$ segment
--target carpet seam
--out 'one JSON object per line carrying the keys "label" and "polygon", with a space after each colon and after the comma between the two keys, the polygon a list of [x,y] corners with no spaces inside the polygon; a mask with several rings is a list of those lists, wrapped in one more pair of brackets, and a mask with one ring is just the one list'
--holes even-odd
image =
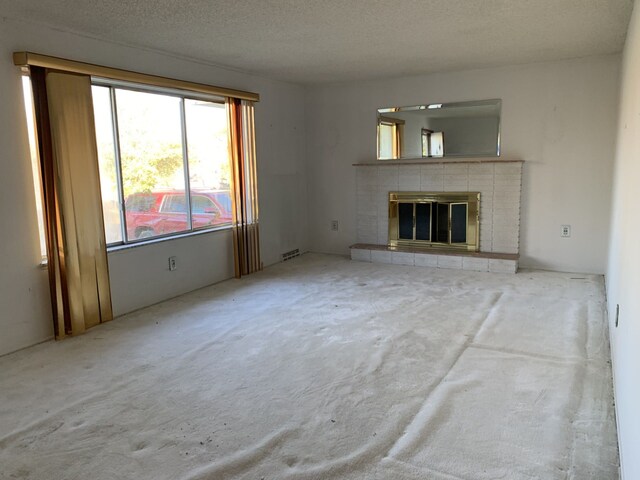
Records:
{"label": "carpet seam", "polygon": [[437,382],[426,394],[420,408],[418,410],[407,424],[404,430],[405,433],[396,440],[385,456],[385,458],[390,458],[397,459],[391,453],[399,442],[404,436],[406,432],[415,419],[419,414],[437,389],[441,386],[444,380],[450,373],[463,355],[474,341],[480,331],[503,296],[503,292],[496,292],[497,294],[491,303],[486,314],[478,326],[472,338],[468,338],[463,344],[456,356],[445,373],[439,378]]}

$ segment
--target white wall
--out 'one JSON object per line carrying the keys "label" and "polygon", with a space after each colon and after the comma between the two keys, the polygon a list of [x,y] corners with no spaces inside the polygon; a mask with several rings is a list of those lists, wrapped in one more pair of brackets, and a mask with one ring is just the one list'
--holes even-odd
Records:
{"label": "white wall", "polygon": [[422,157],[422,129],[427,127],[427,119],[423,116],[418,115],[411,113],[403,115],[401,111],[400,114],[396,113],[392,114],[394,118],[400,118],[405,120],[405,123],[402,128],[401,153],[401,157],[408,158],[418,158]]}
{"label": "white wall", "polygon": [[[640,226],[637,203],[640,190],[640,6],[636,3],[629,27],[623,60],[617,145],[614,174],[614,189],[609,260],[606,278],[611,341],[619,441],[623,479],[630,480],[640,478],[640,387],[638,372],[640,367]],[[618,328],[615,327],[616,304],[620,306]]]}
{"label": "white wall", "polygon": [[[309,211],[311,250],[347,254],[349,245],[355,242],[355,170],[351,163],[374,161],[376,154],[376,109],[384,106],[452,102],[497,98],[502,98],[501,146],[503,158],[525,160],[523,179],[521,227],[521,266],[558,270],[604,273],[607,249],[620,56],[615,55],[558,62],[439,74],[366,82],[330,85],[310,89],[307,98],[307,151],[310,207]],[[571,224],[572,238],[560,238],[561,224]],[[330,220],[339,220],[340,230],[334,233],[330,227]]]}
{"label": "white wall", "polygon": [[[164,300],[234,276],[232,232],[228,229],[211,233],[173,239],[115,251],[108,253],[111,284],[112,301],[114,317]],[[168,258],[179,252],[176,271],[168,271]]]}
{"label": "white wall", "polygon": [[[24,50],[165,76],[258,92],[262,101],[256,105],[256,121],[262,256],[265,266],[279,261],[281,253],[297,248],[307,251],[307,182],[304,157],[304,88],[270,80],[150,51],[102,41],[20,21],[0,18],[0,163],[0,242],[4,265],[0,273],[0,355],[46,339],[53,336],[46,271],[38,268],[39,252],[35,207],[22,99],[19,69],[12,64],[12,51]],[[229,231],[213,233],[112,253],[109,259],[115,313],[120,314],[232,276]],[[167,261],[169,256],[178,256],[178,271],[169,272]]]}
{"label": "white wall", "polygon": [[445,155],[452,155],[495,156],[497,144],[499,126],[497,116],[488,116],[484,117],[436,118],[431,119],[429,128],[435,131],[444,132]]}

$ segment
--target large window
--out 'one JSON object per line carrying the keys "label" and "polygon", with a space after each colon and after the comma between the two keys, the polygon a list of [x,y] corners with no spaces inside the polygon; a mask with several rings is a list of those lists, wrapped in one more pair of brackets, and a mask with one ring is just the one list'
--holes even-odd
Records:
{"label": "large window", "polygon": [[108,245],[124,244],[193,231],[231,225],[230,162],[228,150],[227,121],[224,99],[209,96],[196,98],[162,90],[146,90],[97,81],[92,88],[98,149],[105,231]]}

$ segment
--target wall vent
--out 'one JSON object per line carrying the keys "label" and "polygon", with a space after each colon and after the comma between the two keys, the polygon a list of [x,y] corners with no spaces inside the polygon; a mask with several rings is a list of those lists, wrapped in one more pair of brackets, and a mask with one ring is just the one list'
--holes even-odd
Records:
{"label": "wall vent", "polygon": [[300,256],[300,254],[299,249],[295,249],[288,252],[282,254],[282,261],[286,261],[296,257]]}

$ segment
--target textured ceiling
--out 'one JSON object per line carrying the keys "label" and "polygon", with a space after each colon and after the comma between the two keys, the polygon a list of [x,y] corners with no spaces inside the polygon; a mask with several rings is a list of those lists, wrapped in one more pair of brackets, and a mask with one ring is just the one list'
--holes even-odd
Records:
{"label": "textured ceiling", "polygon": [[443,71],[562,59],[622,51],[633,0],[216,0],[0,0],[0,16],[35,22],[120,43],[154,49],[273,78],[306,84],[379,78]]}

